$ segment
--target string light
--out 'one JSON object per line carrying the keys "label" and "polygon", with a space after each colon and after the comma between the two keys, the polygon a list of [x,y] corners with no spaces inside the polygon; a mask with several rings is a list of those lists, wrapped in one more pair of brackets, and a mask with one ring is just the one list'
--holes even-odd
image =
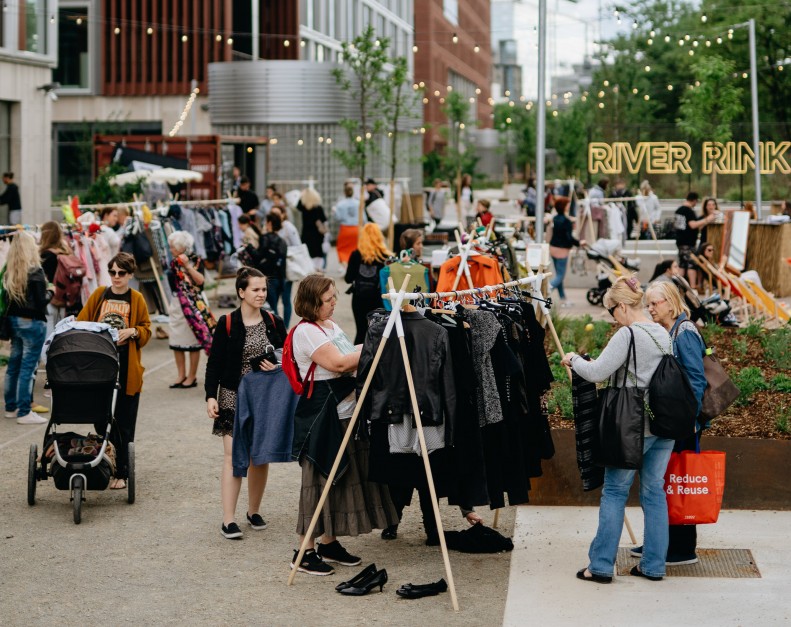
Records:
{"label": "string light", "polygon": [[701,21],[704,23],[708,22],[707,21],[707,17],[704,13],[701,17]]}
{"label": "string light", "polygon": [[278,143],[278,139],[276,138],[271,138],[269,141],[269,142],[271,145],[275,145]]}
{"label": "string light", "polygon": [[221,42],[222,40],[222,36],[221,34],[217,34],[215,38],[215,39],[217,42]]}
{"label": "string light", "polygon": [[300,40],[300,47],[303,48],[307,45],[306,44],[305,40]]}
{"label": "string light", "polygon": [[78,26],[83,24],[82,23],[83,21],[81,17],[79,17],[76,19],[76,23]]}
{"label": "string light", "polygon": [[673,85],[668,85],[667,87],[668,91],[673,91]]}
{"label": "string light", "polygon": [[304,143],[303,139],[299,138],[301,139],[298,139],[297,144],[298,146],[302,146]]}
{"label": "string light", "polygon": [[645,69],[646,72],[650,72],[651,70],[651,69],[650,65],[646,65],[644,69]]}
{"label": "string light", "polygon": [[248,154],[251,154],[253,152],[253,148],[249,146],[248,146],[246,150]]}
{"label": "string light", "polygon": [[480,51],[480,47],[476,44],[473,49],[473,50],[475,53],[479,53]]}
{"label": "string light", "polygon": [[604,103],[602,102],[601,101],[598,105],[598,106],[600,109],[604,109],[605,107]]}
{"label": "string light", "polygon": [[481,90],[480,88],[476,88],[475,91],[476,95],[480,95],[481,94]]}
{"label": "string light", "polygon": [[119,35],[121,31],[122,30],[118,27],[115,27],[114,32],[115,35]]}
{"label": "string light", "polygon": [[[604,80],[603,83],[604,86],[607,87],[610,85],[609,80]],[[557,97],[555,96],[553,95],[553,97]]]}
{"label": "string light", "polygon": [[452,41],[454,44],[458,44],[459,39],[456,33],[453,33],[452,40]]}
{"label": "string light", "polygon": [[284,47],[289,47],[290,45],[290,41],[289,39],[285,39],[283,43]]}
{"label": "string light", "polygon": [[650,96],[647,94],[645,95],[644,96],[644,100],[646,101],[650,100]]}
{"label": "string light", "polygon": [[413,45],[412,48],[413,53],[417,53],[419,49],[417,45]]}
{"label": "string light", "polygon": [[319,135],[318,140],[319,143],[323,143],[324,141],[324,137]]}
{"label": "string light", "polygon": [[186,43],[188,40],[188,36],[186,35],[182,35],[181,39],[182,43]]}
{"label": "string light", "polygon": [[326,144],[332,144],[332,138],[327,138],[326,140]]}
{"label": "string light", "polygon": [[426,104],[429,102],[428,98],[424,97],[422,100],[423,103]]}
{"label": "string light", "polygon": [[229,37],[227,40],[227,44],[230,45],[232,45],[234,41],[232,37]]}
{"label": "string light", "polygon": [[149,27],[148,27],[146,32],[147,32],[148,35],[152,35],[154,31],[153,32],[153,28]]}
{"label": "string light", "polygon": [[669,35],[666,35],[664,38],[664,40],[666,43],[671,41],[669,40],[671,39]]}
{"label": "string light", "polygon": [[200,91],[198,87],[192,90],[179,118],[170,131],[168,136],[174,137],[180,130],[186,120],[189,113]]}

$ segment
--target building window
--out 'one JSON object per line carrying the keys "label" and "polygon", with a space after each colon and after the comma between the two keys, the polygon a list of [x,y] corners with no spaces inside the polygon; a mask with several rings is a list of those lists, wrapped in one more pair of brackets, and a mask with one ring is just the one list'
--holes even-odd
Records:
{"label": "building window", "polygon": [[12,171],[11,162],[11,147],[12,141],[11,124],[12,102],[0,101],[0,172]]}
{"label": "building window", "polygon": [[88,6],[79,8],[63,8],[59,9],[58,28],[58,66],[53,72],[53,79],[66,88],[86,88],[90,87],[89,57]]}
{"label": "building window", "polygon": [[458,0],[443,0],[443,14],[446,19],[454,25],[458,25]]}
{"label": "building window", "polygon": [[47,0],[26,0],[25,5],[25,35],[24,48],[26,51],[41,54],[46,54],[47,50],[47,35],[46,22]]}

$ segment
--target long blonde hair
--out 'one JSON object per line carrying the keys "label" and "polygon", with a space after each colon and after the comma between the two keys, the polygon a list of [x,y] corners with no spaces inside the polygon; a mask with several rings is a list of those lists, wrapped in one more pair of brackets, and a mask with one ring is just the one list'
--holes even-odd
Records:
{"label": "long blonde hair", "polygon": [[374,223],[366,223],[363,228],[358,245],[358,249],[364,262],[369,264],[378,261],[383,261],[393,254],[386,247],[381,229]]}
{"label": "long blonde hair", "polygon": [[317,191],[311,188],[306,188],[301,192],[300,200],[303,206],[308,210],[321,205],[322,201],[320,196]]}
{"label": "long blonde hair", "polygon": [[27,296],[28,274],[33,270],[41,266],[40,258],[35,239],[28,232],[20,231],[12,239],[7,258],[5,273],[3,279],[3,284],[10,300],[14,301],[20,304],[24,304]]}

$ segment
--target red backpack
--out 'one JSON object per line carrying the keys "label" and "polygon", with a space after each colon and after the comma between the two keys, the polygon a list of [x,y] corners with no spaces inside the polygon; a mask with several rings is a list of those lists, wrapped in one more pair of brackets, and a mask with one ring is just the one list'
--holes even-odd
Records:
{"label": "red backpack", "polygon": [[51,301],[53,305],[60,307],[64,306],[68,307],[72,307],[78,304],[80,299],[80,293],[83,279],[86,273],[86,266],[80,258],[73,254],[59,254],[57,257],[57,267],[53,282],[54,286],[54,293]]}
{"label": "red backpack", "polygon": [[319,328],[326,336],[326,331],[319,325],[314,322],[309,322],[302,319],[295,327],[290,330],[284,343],[282,361],[282,368],[292,388],[297,395],[301,395],[305,394],[307,384],[307,396],[309,399],[312,395],[315,369],[317,364],[313,361],[308,369],[304,381],[300,374],[299,367],[293,353],[293,335],[299,325],[304,323],[313,324]]}

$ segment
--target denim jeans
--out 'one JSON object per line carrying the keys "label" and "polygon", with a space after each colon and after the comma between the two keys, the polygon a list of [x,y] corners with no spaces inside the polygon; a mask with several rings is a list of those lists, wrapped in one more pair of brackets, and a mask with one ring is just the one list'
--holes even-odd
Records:
{"label": "denim jeans", "polygon": [[551,289],[557,289],[561,301],[566,299],[563,283],[567,267],[568,258],[558,258],[552,257],[555,270],[555,277],[550,282]]}
{"label": "denim jeans", "polygon": [[288,330],[292,309],[291,298],[292,282],[285,279],[269,278],[267,286],[267,302],[272,309],[273,313],[277,314],[277,306],[278,302],[282,297],[283,307],[283,323]]}
{"label": "denim jeans", "polygon": [[10,320],[12,332],[11,337],[11,351],[4,382],[4,399],[6,412],[16,411],[19,417],[27,415],[31,412],[32,392],[34,377],[46,336],[46,322],[11,316]]}
{"label": "denim jeans", "polygon": [[[664,476],[675,441],[647,434],[645,437],[643,467],[640,471],[640,499],[645,521],[643,551],[639,569],[646,575],[659,577],[665,575],[665,565],[668,543],[668,517],[666,496],[664,490]],[[612,576],[619,542],[624,522],[625,506],[636,471],[608,467],[605,471],[604,485],[600,503],[598,531],[589,549],[589,572],[602,576]]]}

